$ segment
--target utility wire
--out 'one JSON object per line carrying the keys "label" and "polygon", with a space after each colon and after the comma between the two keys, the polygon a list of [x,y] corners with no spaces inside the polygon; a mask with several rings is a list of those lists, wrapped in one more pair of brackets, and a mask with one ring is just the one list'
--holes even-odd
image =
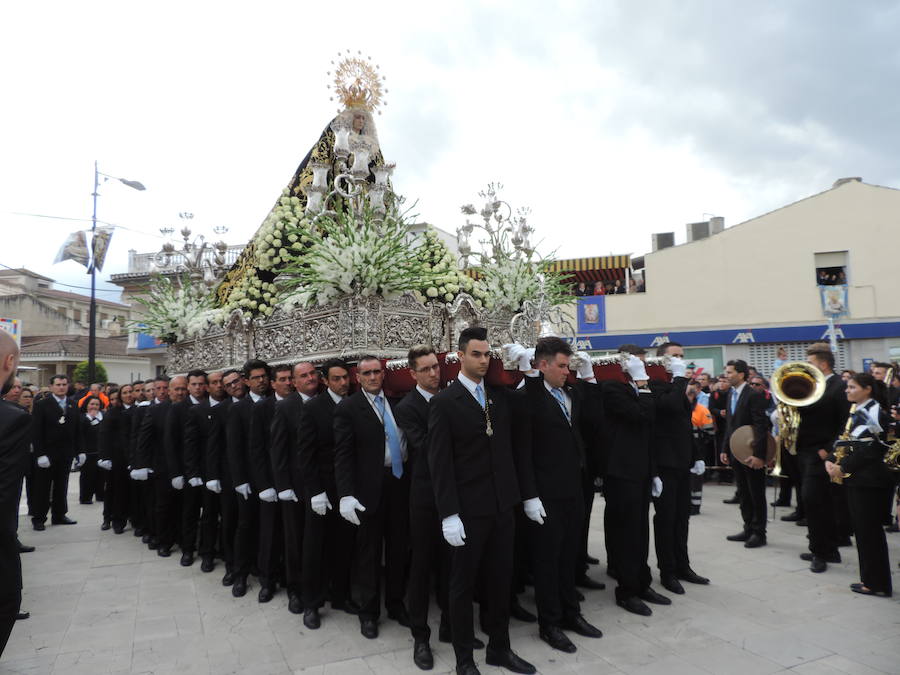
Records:
{"label": "utility wire", "polygon": [[[70,288],[74,288],[84,290],[91,290],[90,287],[67,284],[53,280],[55,285],[64,286]],[[118,287],[114,288],[98,288],[95,290],[106,292],[120,292],[124,289]],[[25,268],[19,268],[11,267],[0,262],[0,267],[14,271],[18,271]]]}

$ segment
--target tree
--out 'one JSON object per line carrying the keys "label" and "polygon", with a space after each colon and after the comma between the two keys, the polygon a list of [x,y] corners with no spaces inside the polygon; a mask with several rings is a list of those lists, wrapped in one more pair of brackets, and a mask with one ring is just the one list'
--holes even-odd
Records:
{"label": "tree", "polygon": [[[83,382],[89,385],[93,383],[88,380],[89,370],[88,361],[82,361],[76,365],[72,375],[73,382],[78,381]],[[108,381],[108,376],[104,365],[99,361],[95,361],[95,378],[94,382],[103,383]]]}

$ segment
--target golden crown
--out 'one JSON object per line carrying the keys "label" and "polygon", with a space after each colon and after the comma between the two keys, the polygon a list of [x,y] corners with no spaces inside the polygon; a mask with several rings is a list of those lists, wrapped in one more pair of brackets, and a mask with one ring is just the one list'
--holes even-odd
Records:
{"label": "golden crown", "polygon": [[[360,56],[349,56],[351,51],[347,50],[347,56],[339,55],[340,60],[336,65],[333,82],[328,88],[333,88],[335,95],[329,100],[334,100],[335,96],[344,104],[345,108],[363,108],[373,113],[379,105],[388,105],[382,98],[389,91],[383,86],[385,78],[380,74],[378,65],[373,63],[370,57],[363,58],[359,52]],[[333,75],[330,70],[327,75]]]}

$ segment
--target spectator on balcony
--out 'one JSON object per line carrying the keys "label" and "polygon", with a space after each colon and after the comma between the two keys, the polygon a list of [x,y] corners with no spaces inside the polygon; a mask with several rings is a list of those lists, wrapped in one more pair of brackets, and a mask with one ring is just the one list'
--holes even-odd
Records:
{"label": "spectator on balcony", "polygon": [[591,295],[591,292],[589,291],[585,282],[579,282],[576,287],[575,291],[575,295],[580,297],[585,296]]}
{"label": "spectator on balcony", "polygon": [[602,281],[597,281],[594,285],[593,295],[604,295],[608,293]]}

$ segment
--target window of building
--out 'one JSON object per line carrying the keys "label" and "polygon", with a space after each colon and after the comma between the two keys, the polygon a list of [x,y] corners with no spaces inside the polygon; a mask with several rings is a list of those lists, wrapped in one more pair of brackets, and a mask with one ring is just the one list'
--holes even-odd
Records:
{"label": "window of building", "polygon": [[109,318],[107,313],[100,313],[100,319],[101,321],[105,321]]}
{"label": "window of building", "polygon": [[67,308],[64,306],[57,306],[57,311],[65,316],[66,314],[67,316]]}
{"label": "window of building", "polygon": [[[787,361],[806,361],[806,349],[811,346],[812,342],[797,342],[793,343],[771,344],[759,344],[755,343],[749,345],[749,365],[756,367],[765,377],[770,378],[774,370],[774,364],[778,356],[779,349],[784,348],[787,354]],[[849,364],[846,342],[838,341],[835,356],[835,371],[839,372]],[[820,342],[827,342],[826,338]]]}
{"label": "window of building", "polygon": [[835,251],[833,252],[827,252],[815,253],[815,272],[816,284],[820,286],[837,285],[844,285],[848,283],[847,271],[847,251]]}
{"label": "window of building", "polygon": [[82,319],[82,313],[80,309],[73,309],[73,319],[80,322]]}

